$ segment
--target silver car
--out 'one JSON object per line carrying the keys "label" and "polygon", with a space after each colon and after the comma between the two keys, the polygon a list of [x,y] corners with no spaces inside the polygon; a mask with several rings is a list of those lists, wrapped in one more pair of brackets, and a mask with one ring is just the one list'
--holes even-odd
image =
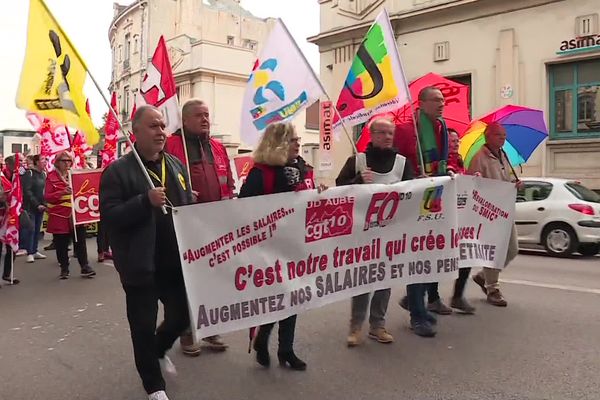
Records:
{"label": "silver car", "polygon": [[550,255],[567,257],[576,252],[586,256],[592,256],[598,254],[600,250],[600,195],[582,185],[579,181],[555,178],[523,178],[524,187],[518,191],[517,196],[515,224],[517,228],[519,245],[542,245]]}

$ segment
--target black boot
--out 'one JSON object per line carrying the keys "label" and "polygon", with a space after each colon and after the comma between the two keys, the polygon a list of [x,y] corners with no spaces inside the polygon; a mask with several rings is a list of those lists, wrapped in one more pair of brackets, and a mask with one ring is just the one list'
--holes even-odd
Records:
{"label": "black boot", "polygon": [[256,352],[256,360],[261,366],[269,368],[270,364],[270,357],[268,349],[268,340],[269,336],[264,329],[259,328],[257,335],[254,341],[253,347]]}
{"label": "black boot", "polygon": [[306,370],[307,364],[296,356],[294,352],[290,351],[291,352],[278,352],[278,358],[280,366],[284,367],[288,364],[291,369],[301,371]]}

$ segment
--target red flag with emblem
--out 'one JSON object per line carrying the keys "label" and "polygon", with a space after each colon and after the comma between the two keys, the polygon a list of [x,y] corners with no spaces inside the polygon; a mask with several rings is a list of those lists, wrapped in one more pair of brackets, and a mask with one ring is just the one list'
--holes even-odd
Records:
{"label": "red flag with emblem", "polygon": [[[166,126],[165,131],[169,134],[176,132],[182,126],[178,100],[177,97],[176,86],[166,44],[162,35],[161,36],[151,61],[147,66],[145,75],[140,86],[135,103],[137,107],[148,104],[159,108],[163,114]],[[135,109],[132,113],[132,118],[135,112]]]}
{"label": "red flag with emblem", "polygon": [[12,173],[12,183],[10,192],[7,197],[6,203],[8,207],[2,220],[0,227],[0,241],[10,247],[15,253],[19,248],[19,217],[21,213],[23,198],[20,176],[18,170],[20,166],[20,153],[15,153],[15,169]]}
{"label": "red flag with emblem", "polygon": [[[102,153],[102,166],[105,168],[117,159],[116,155],[118,138],[118,131],[120,127],[118,119],[109,110],[105,125],[104,131],[105,135],[105,141]],[[116,93],[113,91],[111,101],[111,107],[116,115],[117,105]]]}
{"label": "red flag with emblem", "polygon": [[73,164],[73,168],[80,169],[87,168],[87,157],[92,154],[93,148],[89,146],[85,137],[80,131],[77,131],[74,136],[71,145],[71,150],[73,154],[74,160]]}

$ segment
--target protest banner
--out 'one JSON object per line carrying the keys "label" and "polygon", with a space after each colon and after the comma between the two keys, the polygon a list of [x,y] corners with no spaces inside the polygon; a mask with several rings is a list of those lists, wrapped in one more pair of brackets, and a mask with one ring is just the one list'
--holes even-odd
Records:
{"label": "protest banner", "polygon": [[[516,189],[512,183],[499,184],[497,180],[459,175],[455,178],[457,182],[457,207],[458,225],[457,230],[453,232],[452,240],[459,243],[459,259],[460,267],[477,267],[486,266],[498,268],[503,268],[507,253],[510,236],[510,232],[514,219],[514,213],[516,198]],[[496,228],[501,229],[501,234],[496,232]],[[495,265],[489,265],[492,259]]]}
{"label": "protest banner", "polygon": [[72,191],[73,191],[73,204],[74,224],[77,225],[93,223],[100,220],[99,203],[99,190],[102,171],[100,168],[96,170],[71,170],[70,175]]}
{"label": "protest banner", "polygon": [[313,190],[225,201],[177,208],[174,217],[183,271],[196,339],[280,320],[288,316],[374,290],[417,283],[456,279],[461,258],[461,226],[468,227],[466,237],[474,244],[496,244],[494,252],[468,260],[484,266],[502,268],[501,254],[507,252],[503,237],[509,235],[514,205],[503,207],[509,218],[495,220],[493,224],[464,207],[461,212],[464,223],[458,224],[457,189],[463,194],[462,184],[477,180],[469,190],[477,190],[478,196],[467,203],[480,202],[480,198],[514,199],[514,185],[470,177],[462,181],[441,177],[407,181],[392,185],[357,185],[331,188],[320,194]]}

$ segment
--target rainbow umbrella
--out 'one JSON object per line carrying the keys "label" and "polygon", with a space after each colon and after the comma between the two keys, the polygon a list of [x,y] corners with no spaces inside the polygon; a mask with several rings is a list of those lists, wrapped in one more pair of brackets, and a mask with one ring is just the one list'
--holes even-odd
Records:
{"label": "rainbow umbrella", "polygon": [[548,135],[543,113],[543,111],[520,106],[507,105],[477,120],[472,122],[461,138],[459,152],[468,168],[472,159],[485,143],[484,132],[487,126],[493,123],[499,123],[506,129],[507,139],[503,148],[507,155],[510,163],[514,166],[520,165],[526,162],[537,147]]}

